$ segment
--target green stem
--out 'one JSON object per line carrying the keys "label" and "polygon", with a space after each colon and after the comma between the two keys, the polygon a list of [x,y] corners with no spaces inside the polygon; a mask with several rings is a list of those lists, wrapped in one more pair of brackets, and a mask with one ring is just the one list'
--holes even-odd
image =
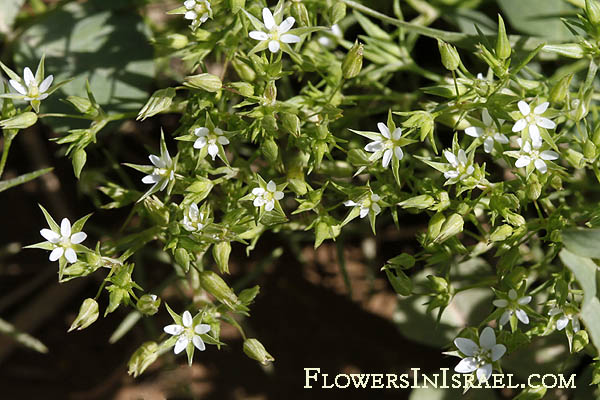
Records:
{"label": "green stem", "polygon": [[0,161],[0,177],[2,176],[6,163],[10,147],[14,138],[17,135],[11,132],[4,135],[4,142],[2,154]]}

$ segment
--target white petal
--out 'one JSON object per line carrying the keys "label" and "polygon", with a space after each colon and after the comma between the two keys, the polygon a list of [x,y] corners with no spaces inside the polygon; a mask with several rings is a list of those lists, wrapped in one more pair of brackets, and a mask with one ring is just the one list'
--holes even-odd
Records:
{"label": "white petal", "polygon": [[69,263],[74,263],[77,261],[77,257],[76,252],[70,247],[65,250],[65,257]]}
{"label": "white petal", "polygon": [[280,41],[284,43],[297,43],[301,40],[299,36],[291,34],[285,34],[281,36],[280,37]]}
{"label": "white petal", "polygon": [[394,153],[396,157],[398,160],[402,160],[404,155],[401,147],[400,146],[396,146],[395,148],[394,146]]}
{"label": "white petal", "polygon": [[529,156],[524,155],[520,157],[519,157],[515,163],[515,166],[518,168],[524,167],[530,164],[531,160]]}
{"label": "white petal", "polygon": [[491,126],[493,122],[493,121],[487,109],[484,109],[482,112],[482,119],[483,123],[487,126]]}
{"label": "white petal", "polygon": [[269,9],[265,7],[262,11],[263,19],[264,24],[267,29],[270,30],[275,26],[275,23],[273,15]]}
{"label": "white petal", "polygon": [[201,337],[197,335],[194,335],[192,340],[194,345],[198,350],[203,351],[205,350],[205,345]]}
{"label": "white petal", "polygon": [[536,120],[537,125],[546,129],[553,129],[557,126],[556,125],[551,119],[541,117]]}
{"label": "white petal", "polygon": [[204,137],[208,135],[209,133],[209,129],[205,127],[201,127],[194,130],[194,134],[199,137]]}
{"label": "white petal", "polygon": [[502,326],[509,322],[510,316],[512,315],[512,311],[511,310],[507,310],[503,312],[499,321],[499,324]]}
{"label": "white petal", "polygon": [[356,206],[359,205],[355,202],[351,200],[348,200],[344,202],[344,205],[348,207]]}
{"label": "white petal", "polygon": [[383,155],[382,162],[382,166],[385,168],[387,168],[391,160],[392,156],[393,153],[391,149],[387,149],[384,153]]}
{"label": "white petal", "polygon": [[494,140],[497,142],[501,144],[505,144],[509,143],[509,140],[507,136],[503,134],[498,133],[494,135]]}
{"label": "white petal", "polygon": [[384,147],[383,142],[379,141],[375,141],[368,143],[364,148],[366,151],[371,152],[376,152],[382,150],[383,150]]}
{"label": "white petal", "polygon": [[530,153],[531,149],[531,144],[528,140],[522,147],[522,150],[527,153]]}
{"label": "white petal", "polygon": [[373,202],[377,202],[381,200],[379,199],[381,199],[379,195],[375,193],[373,193],[370,198],[371,198],[372,203]]}
{"label": "white petal", "polygon": [[258,197],[254,199],[253,204],[256,207],[260,207],[264,205],[265,204],[265,200],[263,198],[259,197]]}
{"label": "white petal", "polygon": [[527,324],[529,323],[529,319],[527,315],[524,310],[518,309],[515,311],[517,317],[522,323]]}
{"label": "white petal", "polygon": [[265,211],[272,211],[274,207],[274,200],[269,200],[265,205]]}
{"label": "white petal", "polygon": [[361,219],[362,218],[363,218],[367,216],[369,212],[369,209],[367,208],[362,208],[361,206],[360,211],[359,215]]}
{"label": "white petal", "polygon": [[162,159],[155,155],[149,155],[149,159],[153,165],[159,168],[165,168],[166,166],[165,162]]}
{"label": "white petal", "polygon": [[479,349],[479,347],[473,340],[466,338],[459,337],[454,340],[455,345],[461,352],[467,356],[473,356],[475,352]]}
{"label": "white petal", "polygon": [[184,3],[184,5],[188,10],[193,8],[196,4],[196,1],[194,0],[186,0]]}
{"label": "white petal", "polygon": [[24,70],[24,81],[25,83],[28,87],[32,85],[31,84],[35,82],[35,78],[30,68],[29,67],[25,67]]}
{"label": "white petal", "polygon": [[492,137],[487,137],[484,141],[484,151],[487,153],[491,153],[492,149],[493,151],[494,141]]}
{"label": "white petal", "polygon": [[161,178],[157,175],[147,175],[142,178],[142,182],[146,184],[153,184],[159,181],[160,179]]}
{"label": "white petal", "polygon": [[459,176],[459,172],[455,170],[449,170],[451,171],[444,172],[444,176],[446,179],[450,179],[455,178]]}
{"label": "white petal", "polygon": [[376,215],[380,213],[381,211],[381,207],[376,203],[372,203],[371,206],[371,208]]}
{"label": "white petal", "polygon": [[504,299],[497,299],[493,301],[493,305],[499,308],[503,308],[507,306],[508,305],[508,301]]}
{"label": "white petal", "polygon": [[183,314],[182,317],[182,322],[184,327],[189,327],[192,325],[193,319],[190,312],[186,310]]}
{"label": "white petal", "polygon": [[395,140],[399,140],[401,137],[402,133],[402,129],[398,127],[392,133],[392,138]]}
{"label": "white petal", "polygon": [[189,341],[186,335],[180,335],[174,347],[174,353],[177,354],[181,353],[187,346],[189,342]]}
{"label": "white petal", "polygon": [[380,132],[385,138],[390,139],[391,137],[391,135],[389,129],[386,124],[382,123],[384,122],[379,122],[377,125],[378,128]]}
{"label": "white petal", "polygon": [[55,261],[62,257],[62,256],[64,252],[64,248],[60,247],[57,247],[50,253],[49,258],[50,261]]}
{"label": "white petal", "polygon": [[40,234],[48,241],[52,243],[58,243],[60,239],[60,235],[57,233],[49,229],[43,228],[45,229],[40,230]]}
{"label": "white petal", "polygon": [[209,144],[208,147],[208,152],[209,154],[212,158],[214,160],[218,152],[218,146],[215,144]]}
{"label": "white petal", "polygon": [[250,32],[249,33],[249,37],[256,40],[263,41],[268,39],[269,37],[267,33],[260,31],[252,31]]}
{"label": "white petal", "polygon": [[259,196],[265,193],[265,189],[261,188],[262,187],[257,187],[252,190],[252,194],[256,196]]}
{"label": "white petal", "polygon": [[481,347],[487,349],[491,349],[496,343],[496,339],[494,331],[491,327],[488,327],[484,328],[480,335],[479,339],[479,343]]}
{"label": "white petal", "polygon": [[211,330],[211,329],[210,325],[206,324],[198,324],[194,329],[197,334],[205,334]]}
{"label": "white petal", "polygon": [[546,163],[542,160],[540,159],[536,159],[534,163],[536,169],[542,173],[546,173],[547,171],[547,167]]}
{"label": "white petal", "polygon": [[548,311],[548,315],[550,316],[554,316],[562,313],[562,311],[561,309],[557,307],[554,307]]}
{"label": "white petal", "polygon": [[518,102],[518,107],[522,115],[527,116],[531,112],[530,107],[526,102],[521,100],[521,101]]}
{"label": "white petal", "polygon": [[66,238],[71,236],[71,225],[70,221],[66,218],[63,218],[62,222],[61,220],[61,235]]}
{"label": "white petal", "polygon": [[54,78],[53,79],[53,75],[49,75],[40,85],[39,90],[42,94],[48,90],[52,83]]}
{"label": "white petal", "polygon": [[472,357],[468,357],[463,359],[454,367],[455,372],[464,373],[470,373],[476,370],[477,368],[477,364],[474,358]]}
{"label": "white petal", "polygon": [[172,335],[178,335],[182,333],[184,331],[184,327],[180,325],[176,324],[170,324],[172,325],[165,326],[163,329],[165,333]]}
{"label": "white petal", "polygon": [[538,128],[537,125],[529,125],[529,136],[530,136],[533,148],[537,148],[541,147],[542,143],[542,139]]}
{"label": "white petal", "polygon": [[283,199],[284,195],[285,194],[281,191],[276,191],[273,195],[273,196],[275,200],[279,200]]}
{"label": "white petal", "polygon": [[540,157],[544,160],[555,160],[559,158],[559,154],[553,151],[549,150],[545,150],[540,153]]}
{"label": "white petal", "polygon": [[525,296],[520,298],[519,297],[518,304],[521,305],[525,305],[530,303],[532,299],[532,297],[530,296]]}
{"label": "white petal", "polygon": [[15,80],[10,80],[9,82],[12,87],[19,93],[23,95],[26,95],[27,93],[27,89],[20,83]]}
{"label": "white petal", "polygon": [[226,145],[230,143],[229,139],[224,136],[218,136],[217,140],[219,144],[224,145]]}
{"label": "white petal", "polygon": [[457,158],[460,164],[465,165],[466,165],[468,160],[465,152],[462,148],[458,151]]}
{"label": "white petal", "polygon": [[456,158],[456,156],[451,152],[447,150],[444,150],[444,155],[447,160],[451,165],[455,166],[458,164]]}
{"label": "white petal", "polygon": [[282,34],[290,30],[292,26],[293,26],[295,22],[295,18],[290,16],[291,17],[286,18],[279,26],[279,28],[278,30],[280,34]]}
{"label": "white petal", "polygon": [[484,364],[484,365],[477,369],[477,370],[476,374],[479,382],[484,382],[488,380],[491,375],[492,371],[492,365],[490,364]]}
{"label": "white petal", "polygon": [[267,190],[270,192],[275,192],[276,190],[276,185],[274,181],[270,180],[267,184]]}
{"label": "white petal", "polygon": [[269,50],[273,53],[277,53],[279,50],[280,49],[280,45],[279,41],[275,40],[271,40],[268,45]]}
{"label": "white petal", "polygon": [[492,361],[496,361],[502,357],[506,351],[506,347],[505,346],[501,344],[496,344],[491,350],[491,355]]}
{"label": "white petal", "polygon": [[562,315],[556,322],[556,329],[560,331],[566,327],[569,321],[568,317],[566,315]]}
{"label": "white petal", "polygon": [[469,127],[465,129],[465,133],[470,136],[473,137],[480,137],[482,134],[483,136],[484,131],[482,128],[478,127]]}
{"label": "white petal", "polygon": [[524,119],[520,119],[513,125],[512,130],[512,132],[519,132],[523,130],[527,125],[527,121]]}
{"label": "white petal", "polygon": [[184,15],[184,19],[191,20],[195,20],[197,17],[197,13],[194,11],[187,11]]}
{"label": "white petal", "polygon": [[572,327],[574,332],[577,333],[580,329],[580,324],[578,319],[575,315],[572,320]]}
{"label": "white petal", "polygon": [[70,239],[71,243],[76,244],[78,244],[82,242],[87,238],[87,234],[84,232],[77,232],[72,235]]}
{"label": "white petal", "polygon": [[541,104],[534,108],[534,114],[540,115],[544,113],[547,109],[549,105],[549,102],[545,102]]}

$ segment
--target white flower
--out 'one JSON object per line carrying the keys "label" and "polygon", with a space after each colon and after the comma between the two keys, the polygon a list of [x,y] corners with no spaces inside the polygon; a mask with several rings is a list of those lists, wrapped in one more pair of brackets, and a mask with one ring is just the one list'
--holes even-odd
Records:
{"label": "white flower", "polygon": [[448,150],[444,150],[443,154],[449,163],[452,168],[444,173],[444,177],[447,179],[452,179],[457,178],[462,181],[472,175],[475,169],[473,165],[469,161],[464,150],[459,148],[457,155]]}
{"label": "white flower", "polygon": [[330,49],[335,47],[336,42],[338,38],[342,38],[343,34],[338,24],[331,25],[330,31],[325,31],[326,35],[322,36],[318,38],[318,42],[323,46]]}
{"label": "white flower", "polygon": [[400,160],[403,158],[404,154],[398,142],[402,134],[402,128],[397,128],[391,133],[386,124],[381,122],[377,124],[381,137],[368,144],[364,148],[366,151],[376,153],[371,156],[371,161],[376,160],[382,157],[382,167],[387,168],[393,156]]}
{"label": "white flower", "polygon": [[205,225],[204,222],[205,215],[199,211],[197,204],[192,204],[185,210],[183,220],[183,225],[185,229],[191,232],[199,231],[203,229]]}
{"label": "white flower", "polygon": [[198,324],[194,325],[192,317],[189,311],[185,311],[182,316],[182,325],[176,324],[172,324],[164,327],[163,329],[165,333],[178,337],[174,347],[174,353],[177,354],[181,353],[187,346],[191,341],[197,349],[201,351],[205,351],[205,344],[200,335],[205,334],[211,330],[210,325],[206,324]]}
{"label": "white flower", "polygon": [[521,137],[516,140],[521,148],[521,154],[514,165],[518,168],[527,167],[532,161],[534,164],[536,169],[542,173],[547,173],[547,166],[545,161],[555,160],[559,158],[559,154],[550,150],[539,151],[541,144],[532,146],[528,140],[523,146]]}
{"label": "white flower", "polygon": [[212,16],[212,11],[211,6],[208,0],[187,0],[183,3],[186,9],[184,16],[185,19],[192,20],[192,27],[195,28],[206,21],[208,18]]}
{"label": "white flower", "polygon": [[197,149],[201,149],[206,146],[208,146],[208,152],[211,157],[214,160],[219,150],[219,145],[223,146],[230,143],[228,139],[224,135],[223,131],[219,128],[215,128],[211,131],[209,128],[203,127],[195,129],[194,134],[199,137],[194,143],[193,147]]}
{"label": "white flower", "polygon": [[30,68],[26,67],[24,70],[24,77],[22,83],[12,79],[9,82],[12,87],[20,94],[24,96],[24,101],[40,101],[45,99],[49,96],[47,92],[53,81],[53,75],[50,75],[40,82],[35,78]]}
{"label": "white flower", "polygon": [[283,191],[278,191],[275,183],[271,180],[266,184],[266,189],[262,187],[253,188],[252,193],[255,197],[253,203],[255,207],[259,207],[265,206],[265,210],[269,211],[273,210],[276,201],[283,199],[284,195]]}
{"label": "white flower", "polygon": [[268,32],[258,31],[253,31],[249,32],[250,38],[261,41],[268,41],[268,48],[273,53],[277,53],[280,49],[282,43],[296,43],[300,41],[299,37],[295,35],[287,33],[295,23],[295,19],[291,17],[286,18],[281,24],[277,25],[271,12],[268,8],[263,8],[262,13],[264,26]]}
{"label": "white flower", "polygon": [[542,141],[539,128],[552,129],[556,127],[555,123],[549,119],[541,116],[547,109],[550,103],[545,102],[535,107],[532,113],[531,108],[526,102],[521,100],[517,104],[522,117],[516,121],[512,128],[512,132],[519,132],[528,127],[530,138],[534,146],[538,148],[541,147]]}
{"label": "white flower", "polygon": [[580,324],[577,315],[571,313],[567,313],[561,308],[554,306],[547,314],[552,317],[557,315],[561,315],[556,321],[556,329],[560,331],[564,329],[568,324],[570,320],[573,332],[575,333],[580,330]]}
{"label": "white flower", "polygon": [[487,381],[491,375],[492,371],[492,363],[500,359],[506,351],[506,347],[501,344],[496,344],[496,337],[493,329],[489,327],[485,327],[481,333],[479,339],[479,346],[472,340],[465,338],[455,338],[454,343],[459,350],[468,357],[462,359],[455,367],[455,371],[461,373],[471,373],[475,371],[479,382]]}
{"label": "white flower", "polygon": [[359,215],[361,219],[362,218],[366,217],[371,211],[375,216],[381,212],[381,208],[378,203],[381,199],[379,195],[374,193],[372,193],[367,197],[359,202],[355,202],[351,200],[344,202],[344,205],[350,207],[359,207],[360,209]]}
{"label": "white flower", "polygon": [[[484,151],[489,154],[492,151],[495,141],[501,144],[506,144],[510,141],[505,135],[500,133],[496,128],[490,115],[486,108],[482,113],[482,121],[485,127],[469,127],[465,129],[465,133],[470,136],[478,138],[479,137],[484,138]],[[503,121],[499,121],[501,125]]]}
{"label": "white flower", "polygon": [[161,145],[161,156],[159,157],[155,155],[150,155],[149,158],[154,167],[152,174],[143,177],[142,182],[146,184],[153,184],[153,185],[149,192],[150,193],[156,190],[162,191],[166,188],[169,182],[175,179],[174,164],[168,152]]}
{"label": "white flower", "polygon": [[60,229],[60,233],[54,231],[49,229],[43,229],[39,232],[47,241],[51,243],[54,247],[49,256],[49,261],[55,261],[64,256],[69,263],[75,263],[77,260],[77,256],[76,252],[73,248],[73,245],[82,243],[86,239],[87,234],[83,232],[72,233],[70,221],[65,217],[61,222]]}
{"label": "white flower", "polygon": [[501,326],[505,325],[509,320],[513,313],[515,313],[517,317],[522,323],[527,324],[529,323],[529,319],[525,311],[520,308],[521,305],[526,305],[531,302],[532,298],[531,296],[524,296],[517,299],[517,293],[514,289],[510,289],[508,293],[509,300],[503,299],[497,299],[493,301],[493,305],[499,308],[504,308],[505,310],[500,319],[499,322]]}

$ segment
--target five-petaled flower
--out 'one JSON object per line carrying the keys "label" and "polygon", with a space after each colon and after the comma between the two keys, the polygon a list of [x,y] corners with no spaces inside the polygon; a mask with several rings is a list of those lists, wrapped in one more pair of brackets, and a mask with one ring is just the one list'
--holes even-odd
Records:
{"label": "five-petaled flower", "polygon": [[271,180],[267,183],[266,188],[260,187],[254,188],[251,193],[255,196],[253,202],[254,206],[259,208],[263,206],[265,207],[265,211],[269,211],[273,210],[276,201],[282,200],[285,194],[281,191],[277,190],[277,186],[274,181]]}
{"label": "five-petaled flower", "polygon": [[210,17],[212,16],[212,11],[210,3],[208,0],[186,0],[184,4],[186,11],[184,15],[184,18],[192,21],[192,28],[194,29],[204,22]]}
{"label": "five-petaled flower", "polygon": [[366,151],[374,153],[371,157],[372,161],[382,158],[382,167],[387,168],[394,155],[400,161],[404,155],[400,145],[399,145],[398,141],[401,137],[402,133],[402,129],[398,127],[391,132],[386,124],[379,122],[377,125],[381,135],[379,139],[375,140],[364,147]]}
{"label": "five-petaled flower", "polygon": [[142,182],[146,184],[154,184],[148,193],[151,193],[155,191],[161,191],[165,189],[170,181],[175,179],[174,165],[173,161],[168,152],[161,145],[161,156],[159,157],[155,155],[150,155],[149,158],[154,167],[152,173],[143,177]]}
{"label": "five-petaled flower", "polygon": [[516,121],[512,128],[512,132],[520,132],[526,128],[528,128],[529,136],[534,146],[534,147],[541,148],[542,140],[539,128],[550,129],[554,129],[557,125],[551,120],[542,116],[546,111],[550,103],[546,102],[542,103],[535,107],[532,112],[530,105],[522,100],[517,104],[522,117]]}
{"label": "five-petaled flower", "polygon": [[494,331],[491,327],[484,328],[479,337],[479,345],[472,340],[465,338],[455,338],[454,343],[458,350],[466,356],[455,366],[455,371],[461,373],[471,373],[475,371],[479,382],[487,381],[491,375],[493,367],[492,363],[500,359],[506,351],[506,347],[501,344],[496,344],[496,337]]}
{"label": "five-petaled flower", "polygon": [[205,217],[204,213],[200,212],[197,204],[192,204],[184,211],[183,223],[182,223],[185,229],[191,232],[199,231],[203,229],[205,225]]}
{"label": "five-petaled flower", "polygon": [[579,320],[576,314],[571,312],[567,312],[563,309],[556,306],[549,310],[548,315],[552,317],[560,315],[556,320],[556,329],[560,331],[564,329],[568,324],[570,320],[571,326],[574,333],[577,333],[580,329],[580,325]]}
{"label": "five-petaled flower", "polygon": [[24,100],[28,101],[39,100],[43,100],[48,97],[48,93],[46,93],[50,87],[53,81],[53,75],[50,75],[40,82],[33,74],[29,67],[24,67],[24,75],[22,83],[12,79],[9,82],[12,87],[20,94],[24,96]]}
{"label": "five-petaled flower", "polygon": [[345,201],[343,205],[350,207],[359,207],[360,210],[359,213],[360,218],[365,218],[371,211],[375,216],[381,212],[381,206],[378,204],[381,198],[378,194],[372,193],[363,199],[356,202],[352,200]]}
{"label": "five-petaled flower", "polygon": [[82,243],[86,239],[87,234],[83,232],[72,233],[72,229],[70,221],[66,218],[62,219],[60,227],[60,232],[56,232],[52,230],[44,228],[39,232],[43,237],[54,246],[54,247],[49,256],[49,261],[56,261],[63,257],[70,263],[75,263],[77,260],[77,256],[76,252],[73,248],[73,245]]}
{"label": "five-petaled flower", "polygon": [[208,333],[211,329],[210,325],[201,323],[195,324],[189,311],[185,311],[182,316],[182,324],[173,324],[165,326],[163,329],[165,333],[178,337],[174,347],[174,353],[178,354],[187,348],[190,342],[200,351],[205,351],[205,344],[200,335]]}
{"label": "five-petaled flower", "polygon": [[505,309],[499,321],[501,326],[505,325],[509,320],[513,313],[517,315],[516,316],[522,323],[527,324],[529,323],[529,318],[525,311],[519,307],[530,303],[533,297],[529,296],[523,296],[518,298],[517,292],[513,289],[510,289],[508,293],[508,299],[497,299],[493,301],[493,305],[499,308]]}
{"label": "five-petaled flower", "polygon": [[[507,144],[509,141],[508,137],[498,131],[487,109],[482,110],[482,121],[485,127],[472,126],[465,129],[466,134],[472,137],[484,139],[484,151],[489,154],[492,150],[494,145],[494,141],[503,144]],[[502,122],[503,121],[499,121],[501,126]]]}
{"label": "five-petaled flower", "polygon": [[448,150],[444,150],[443,154],[446,159],[451,167],[448,171],[444,172],[444,177],[447,179],[454,179],[463,180],[467,178],[472,175],[475,170],[474,166],[472,164],[468,159],[464,150],[459,148],[457,155]]}
{"label": "five-petaled flower", "polygon": [[202,127],[195,129],[194,133],[198,138],[194,143],[193,147],[197,149],[201,149],[207,146],[208,153],[212,157],[213,161],[219,152],[219,145],[221,147],[230,143],[228,138],[224,134],[222,130],[216,127],[211,130],[206,127]]}
{"label": "five-petaled flower", "polygon": [[548,168],[545,161],[555,160],[559,158],[559,154],[553,151],[549,150],[540,151],[541,143],[538,145],[533,145],[528,141],[523,144],[522,138],[518,138],[517,142],[521,149],[521,154],[514,165],[519,168],[526,167],[533,162],[536,169],[542,173],[546,173]]}
{"label": "five-petaled flower", "polygon": [[263,8],[262,13],[264,26],[268,32],[258,31],[257,30],[249,32],[250,38],[261,41],[268,41],[268,48],[273,53],[277,53],[281,47],[281,43],[296,43],[300,41],[300,37],[296,35],[288,33],[287,32],[291,29],[295,22],[294,17],[287,17],[281,24],[277,25],[273,15],[268,8]]}

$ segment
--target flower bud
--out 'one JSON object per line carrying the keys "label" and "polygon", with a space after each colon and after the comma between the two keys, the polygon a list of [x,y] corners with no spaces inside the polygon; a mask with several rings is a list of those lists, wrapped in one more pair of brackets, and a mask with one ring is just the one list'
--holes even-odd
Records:
{"label": "flower bud", "polygon": [[501,16],[498,14],[498,34],[496,44],[496,56],[501,60],[505,60],[509,58],[511,54],[511,48],[509,40],[506,31],[504,22]]}
{"label": "flower bud", "polygon": [[158,350],[159,348],[157,342],[149,341],[142,344],[133,354],[130,359],[128,363],[128,374],[134,376],[134,378],[142,374],[145,370],[149,366],[157,359],[158,355]]}
{"label": "flower bud", "polygon": [[294,1],[291,6],[291,15],[298,21],[298,25],[303,27],[310,26],[310,20],[307,8],[306,7],[303,2],[299,1]]}
{"label": "flower bud", "polygon": [[590,160],[594,160],[596,156],[597,152],[597,148],[595,144],[590,140],[587,140],[584,145],[584,154],[586,158]]}
{"label": "flower bud", "polygon": [[260,290],[260,288],[257,284],[256,286],[249,288],[245,289],[240,292],[238,297],[240,302],[245,305],[249,305],[254,299],[258,294]]}
{"label": "flower bud", "polygon": [[98,304],[95,299],[90,298],[86,298],[83,302],[80,308],[78,315],[72,324],[68,331],[69,332],[75,329],[80,330],[84,329],[89,326],[96,321],[99,315],[99,309]]}
{"label": "flower bud", "polygon": [[455,47],[443,41],[438,39],[438,46],[441,57],[442,63],[447,70],[451,71],[455,71],[460,64],[460,57]]}
{"label": "flower bud", "polygon": [[154,197],[150,196],[143,199],[143,204],[150,217],[153,221],[159,225],[164,226],[168,225],[170,217],[169,211],[161,201]]}
{"label": "flower bud", "polygon": [[296,137],[300,137],[300,127],[301,123],[299,117],[294,114],[286,112],[282,112],[284,113],[280,113],[283,128],[288,132]]}
{"label": "flower bud", "polygon": [[504,224],[498,227],[491,233],[490,238],[491,241],[502,241],[506,239],[511,236],[513,232],[513,228],[509,225]]}
{"label": "flower bud", "polygon": [[239,307],[240,304],[238,299],[234,292],[220,276],[214,272],[208,270],[200,272],[199,277],[201,286],[218,300],[229,308],[233,310]]}
{"label": "flower bud", "polygon": [[231,247],[230,242],[226,241],[221,241],[213,245],[212,251],[213,257],[219,269],[219,273],[225,273],[229,274],[228,262],[231,251]]}
{"label": "flower bud", "polygon": [[426,209],[433,205],[435,203],[435,199],[429,195],[421,195],[412,197],[397,204],[403,208],[407,208]]}
{"label": "flower bud", "polygon": [[363,58],[363,51],[364,45],[356,41],[353,46],[347,54],[345,58],[342,63],[342,71],[344,79],[350,79],[356,77],[360,72],[362,68]]}
{"label": "flower bud", "polygon": [[261,149],[262,153],[267,160],[272,163],[276,162],[278,157],[279,151],[277,144],[272,138],[269,138],[262,142]]}
{"label": "flower bud", "polygon": [[243,351],[248,357],[257,361],[266,366],[269,362],[273,362],[275,359],[268,353],[264,347],[258,340],[253,338],[249,338],[244,341],[243,346]]}
{"label": "flower bud", "polygon": [[179,247],[175,252],[175,260],[183,269],[186,274],[189,270],[190,264],[190,257],[188,251],[184,248]]}
{"label": "flower bud", "polygon": [[576,168],[580,169],[584,167],[586,162],[583,154],[577,151],[570,148],[566,150],[566,160],[575,168]]}
{"label": "flower bud", "polygon": [[230,82],[229,86],[239,91],[241,95],[245,97],[249,97],[253,95],[254,93],[254,86],[249,83],[245,82]]}
{"label": "flower bud", "polygon": [[87,155],[84,149],[78,149],[73,153],[72,160],[72,164],[74,172],[75,175],[78,180],[79,178],[82,170],[85,164],[87,159]]}
{"label": "flower bud", "polygon": [[165,111],[169,109],[176,94],[176,90],[173,88],[168,88],[155,91],[147,102],[140,111],[136,119],[137,120],[144,120],[149,117],[153,116],[157,114]]}
{"label": "flower bud", "polygon": [[14,129],[24,129],[30,127],[36,123],[38,118],[36,113],[30,112],[24,112],[13,117],[0,121],[0,127],[7,130]]}
{"label": "flower bud", "polygon": [[507,222],[513,226],[517,227],[525,224],[526,223],[525,219],[521,215],[508,210],[506,210],[503,214],[503,215]]}
{"label": "flower bud", "polygon": [[151,294],[145,294],[138,299],[137,305],[137,309],[142,313],[150,316],[156,314],[158,310],[161,303],[161,299],[157,295]]}
{"label": "flower bud", "polygon": [[427,278],[429,282],[427,282],[428,286],[433,292],[438,293],[445,293],[449,292],[449,285],[447,281],[447,280],[442,277],[432,275],[428,275]]}
{"label": "flower bud", "polygon": [[464,221],[461,215],[455,213],[449,216],[444,222],[441,228],[439,235],[434,239],[434,243],[441,243],[463,231]]}
{"label": "flower bud", "polygon": [[235,70],[238,76],[243,80],[247,82],[253,82],[256,78],[256,73],[252,67],[237,58],[234,58],[231,63]]}
{"label": "flower bud", "polygon": [[183,85],[190,87],[204,90],[210,92],[215,92],[219,91],[222,87],[222,83],[219,77],[215,75],[207,73],[202,73],[200,74],[186,77]]}
{"label": "flower bud", "polygon": [[429,239],[433,239],[435,238],[440,234],[441,228],[446,219],[443,213],[438,212],[431,217],[429,222],[427,235]]}
{"label": "flower bud", "polygon": [[277,96],[277,90],[276,85],[274,80],[270,81],[269,81],[265,89],[264,96],[264,97],[267,101],[269,104],[273,104],[276,102]]}
{"label": "flower bud", "polygon": [[600,24],[600,2],[597,1],[599,0],[586,0],[585,3],[585,9],[588,19],[593,25],[597,25]]}
{"label": "flower bud", "polygon": [[574,74],[568,74],[559,80],[551,89],[549,99],[551,103],[556,104],[562,104],[566,98],[568,93],[570,84]]}
{"label": "flower bud", "polygon": [[331,17],[330,19],[331,25],[337,24],[339,22],[346,16],[346,4],[340,1],[337,1],[331,9]]}
{"label": "flower bud", "polygon": [[526,194],[528,199],[533,201],[538,199],[541,193],[542,189],[542,185],[539,181],[539,180],[537,176],[538,175],[532,174],[528,180],[528,184],[526,188]]}
{"label": "flower bud", "polygon": [[575,43],[567,43],[563,44],[559,44],[545,45],[543,49],[547,52],[555,53],[563,56],[576,59],[582,59],[585,55],[585,51],[583,47],[579,44]]}

